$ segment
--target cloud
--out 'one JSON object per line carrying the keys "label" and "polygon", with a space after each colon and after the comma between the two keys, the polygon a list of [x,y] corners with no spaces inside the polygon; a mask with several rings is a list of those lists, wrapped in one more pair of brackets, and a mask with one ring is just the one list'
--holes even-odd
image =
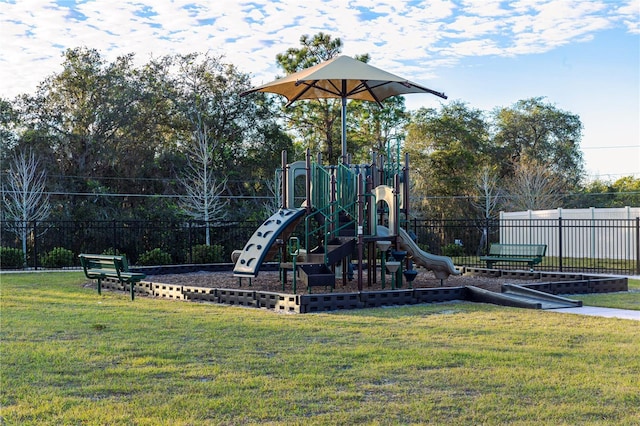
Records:
{"label": "cloud", "polygon": [[48,75],[59,70],[64,49],[84,46],[97,49],[109,60],[134,52],[139,62],[169,54],[211,51],[225,56],[240,69],[253,75],[256,82],[271,80],[278,72],[274,57],[290,47],[298,47],[301,34],[313,35],[321,31],[344,40],[344,54],[371,54],[373,64],[383,68],[388,67],[401,75],[406,72],[408,78],[443,72],[442,67],[453,66],[460,58],[491,55],[510,56],[545,52],[566,44],[587,41],[600,31],[621,26],[634,35],[639,33],[638,14],[640,0],[615,3],[603,0],[523,0],[508,2],[493,0],[434,0],[427,2],[411,0],[327,0],[320,2],[301,2],[294,0],[219,0],[215,2],[200,0],[160,0],[26,1],[3,2],[0,12],[0,43],[3,47],[0,53],[0,96],[9,97],[32,90]]}

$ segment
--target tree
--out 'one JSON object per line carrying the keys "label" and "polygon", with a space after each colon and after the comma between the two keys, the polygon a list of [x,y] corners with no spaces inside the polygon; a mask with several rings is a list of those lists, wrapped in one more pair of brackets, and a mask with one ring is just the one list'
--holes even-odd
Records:
{"label": "tree", "polygon": [[495,216],[494,211],[501,200],[503,191],[499,186],[499,179],[495,167],[484,165],[479,172],[476,181],[475,185],[478,195],[472,204],[481,212],[481,217],[484,219],[489,219]]}
{"label": "tree", "polygon": [[587,184],[582,192],[582,196],[587,196],[578,207],[616,208],[630,206],[640,206],[640,179],[629,176],[618,179],[615,182],[599,180],[595,180]]}
{"label": "tree", "polygon": [[[399,135],[407,118],[405,110],[404,98],[396,97],[382,101],[382,109],[375,103],[351,100],[347,105],[347,135],[347,150],[354,155],[354,161],[366,161],[370,150],[384,151],[387,143]],[[318,99],[292,103],[290,107],[283,111],[284,117],[296,136],[311,150],[312,156],[320,153],[329,164],[337,164],[341,153],[341,99]],[[291,48],[276,57],[279,64],[286,74],[294,73],[336,57],[342,51],[342,40],[320,32],[312,37],[304,34],[300,39],[301,48]],[[358,60],[367,63],[371,57],[367,54],[354,56]]]}
{"label": "tree", "polygon": [[538,97],[518,101],[512,107],[497,109],[494,113],[495,136],[493,142],[497,152],[493,157],[501,159],[502,176],[514,175],[515,170],[520,165],[528,162],[537,164],[545,168],[554,175],[556,180],[563,180],[567,190],[576,188],[584,174],[584,168],[582,156],[579,146],[581,138],[582,124],[578,116],[559,109],[553,105],[544,102],[544,98]]}
{"label": "tree", "polygon": [[[336,164],[340,154],[341,132],[340,127],[341,105],[339,100],[333,99],[319,99],[312,101],[297,102],[282,112],[289,126],[304,142],[313,154],[321,153],[332,164]],[[330,35],[320,32],[314,36],[304,35],[300,38],[301,48],[289,48],[285,53],[276,55],[276,60],[286,74],[291,74],[321,63],[338,55],[342,49],[342,42],[340,38],[333,39]]]}
{"label": "tree", "polygon": [[[144,74],[132,67],[133,54],[120,57],[108,64],[95,49],[78,48],[65,51],[62,73],[51,76],[40,84],[34,96],[24,95],[19,99],[26,128],[21,143],[45,144],[52,154],[51,168],[55,167],[57,175],[64,176],[58,182],[60,192],[70,193],[64,206],[67,218],[98,219],[112,218],[129,214],[134,215],[138,206],[144,206],[146,201],[140,197],[106,197],[99,194],[95,200],[81,194],[93,193],[97,194],[114,193],[132,194],[141,193],[157,193],[157,189],[148,178],[156,176],[155,160],[162,157],[159,147],[170,134],[163,123],[165,115],[162,109],[165,105],[146,90],[143,81]],[[156,204],[152,210],[159,211]]]}
{"label": "tree", "polygon": [[502,199],[502,190],[499,186],[499,180],[495,166],[484,165],[479,172],[475,184],[478,196],[472,199],[472,204],[477,210],[481,212],[482,221],[481,232],[481,236],[476,252],[479,256],[486,246],[488,241],[489,228],[489,220],[495,217],[494,211]]}
{"label": "tree", "polygon": [[211,245],[210,234],[210,222],[224,219],[226,215],[225,210],[227,203],[223,202],[220,197],[223,191],[226,182],[216,178],[213,167],[214,152],[217,144],[209,142],[208,130],[205,124],[201,130],[194,134],[194,143],[190,146],[188,168],[184,176],[180,180],[186,192],[181,198],[180,204],[184,212],[192,218],[205,222],[206,245]]}
{"label": "tree", "polygon": [[[215,171],[227,174],[229,181],[244,182],[247,177],[246,171],[238,167],[246,152],[257,143],[257,139],[264,143],[264,138],[258,136],[258,132],[275,119],[260,108],[269,108],[269,104],[262,103],[254,98],[240,97],[240,93],[250,88],[249,75],[240,72],[232,65],[222,62],[222,57],[194,53],[186,55],[180,55],[170,59],[173,65],[172,72],[168,78],[167,85],[171,88],[175,114],[179,119],[180,143],[182,147],[200,139],[192,137],[205,131],[209,142],[217,144],[213,154],[213,166]],[[226,190],[235,193],[241,192],[242,186],[233,188],[227,187]]]}
{"label": "tree", "polygon": [[0,164],[5,164],[9,157],[9,154],[17,144],[18,140],[16,129],[19,119],[18,111],[16,111],[11,102],[0,97]]}
{"label": "tree", "polygon": [[412,114],[407,130],[405,145],[405,152],[409,153],[411,160],[411,178],[414,183],[415,196],[423,200],[422,209],[440,217],[460,217],[464,215],[469,206],[465,204],[461,205],[454,197],[466,198],[474,194],[475,190],[474,186],[477,170],[488,161],[489,135],[488,127],[482,111],[470,108],[460,101],[442,106],[440,110],[423,108]]}
{"label": "tree", "polygon": [[369,159],[369,151],[372,150],[379,153],[385,153],[388,147],[392,141],[401,144],[404,139],[404,129],[409,120],[409,115],[406,110],[404,96],[396,96],[385,99],[382,103],[382,107],[373,102],[359,101],[350,101],[351,111],[348,118],[352,124],[348,126],[348,140],[352,150],[354,162],[366,163]]}
{"label": "tree", "polygon": [[504,205],[505,209],[513,211],[554,209],[561,206],[564,195],[565,182],[561,179],[552,171],[540,164],[534,161],[530,161],[525,163],[520,163],[514,166],[515,173],[509,184],[506,192]]}
{"label": "tree", "polygon": [[[222,57],[193,53],[163,59],[167,66],[165,86],[173,101],[179,149],[185,153],[189,164],[181,182],[185,186],[187,203],[183,198],[182,207],[186,207],[190,216],[207,221],[220,219],[225,215],[221,208],[227,205],[220,200],[221,195],[234,196],[263,190],[252,178],[269,179],[279,164],[280,150],[291,146],[290,139],[285,137],[275,122],[273,105],[260,96],[248,98],[238,96],[250,87],[249,75],[241,73],[233,66],[222,61]],[[264,172],[265,168],[269,168],[268,177]]]}
{"label": "tree", "polygon": [[49,196],[45,194],[46,182],[46,173],[40,169],[40,163],[32,152],[22,152],[15,155],[7,176],[6,187],[4,181],[2,190],[3,206],[3,218],[14,222],[14,226],[9,228],[20,238],[24,255],[24,264],[26,267],[27,255],[28,222],[46,220],[50,213]]}

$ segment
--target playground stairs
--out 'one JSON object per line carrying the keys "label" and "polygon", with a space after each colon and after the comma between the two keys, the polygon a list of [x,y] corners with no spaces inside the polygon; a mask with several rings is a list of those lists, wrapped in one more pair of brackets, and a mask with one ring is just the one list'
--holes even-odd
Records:
{"label": "playground stairs", "polygon": [[320,286],[326,286],[335,287],[335,274],[330,267],[335,265],[353,254],[356,247],[356,239],[340,237],[332,240],[326,247],[326,253],[307,253],[304,257],[301,262],[297,264],[297,269],[301,280],[307,287]]}
{"label": "playground stairs", "polygon": [[555,309],[581,307],[583,302],[573,300],[513,284],[504,284],[501,289],[501,293],[493,292],[472,286],[467,286],[467,291],[468,299],[475,302],[488,303],[505,306],[534,309]]}
{"label": "playground stairs", "polygon": [[352,238],[345,238],[341,237],[333,240],[327,246],[327,265],[334,265],[341,261],[346,257],[350,256],[354,253],[356,246],[356,240]]}

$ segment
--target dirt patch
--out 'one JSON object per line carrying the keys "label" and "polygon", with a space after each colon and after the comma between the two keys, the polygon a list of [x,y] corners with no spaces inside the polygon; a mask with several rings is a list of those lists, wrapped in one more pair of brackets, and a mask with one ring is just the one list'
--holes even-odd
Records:
{"label": "dirt patch", "polygon": [[[262,291],[293,293],[291,272],[288,276],[288,281],[283,290],[278,272],[267,271],[259,273],[257,277],[251,280],[251,287],[249,287],[249,279],[243,278],[241,286],[238,278],[233,276],[232,272],[203,272],[176,274],[156,275],[148,276],[145,281],[178,285],[215,288],[241,288]],[[506,279],[467,275],[451,276],[442,282],[434,276],[432,272],[418,267],[418,275],[412,284],[413,288],[434,288],[443,286],[454,287],[471,285],[491,291],[500,292],[502,284],[513,279]],[[345,293],[358,291],[357,270],[353,280],[344,281],[340,278],[336,279],[335,291]],[[380,275],[369,287],[366,270],[363,274],[363,291],[376,291],[382,289]],[[297,285],[297,294],[303,294],[308,293],[307,287],[298,280]],[[391,289],[391,276],[387,274],[385,290]],[[311,292],[316,293],[325,292],[325,287],[314,287]],[[403,280],[402,288],[406,290],[410,286]],[[328,287],[326,291],[331,291]]]}

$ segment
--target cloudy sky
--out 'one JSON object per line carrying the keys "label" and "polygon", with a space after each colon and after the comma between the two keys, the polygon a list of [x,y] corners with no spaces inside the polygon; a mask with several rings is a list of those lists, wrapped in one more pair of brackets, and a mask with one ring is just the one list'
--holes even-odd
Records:
{"label": "cloudy sky", "polygon": [[[462,100],[471,107],[489,111],[496,107],[509,106],[521,99],[543,96],[558,108],[579,115],[584,125],[581,147],[590,177],[613,178],[628,175],[640,176],[640,0],[531,0],[509,1],[487,0],[247,0],[0,0],[0,97],[11,98],[21,93],[33,93],[38,83],[61,69],[62,55],[65,49],[81,46],[97,49],[108,60],[133,52],[140,63],[167,54],[209,51],[225,55],[225,60],[252,76],[256,84],[265,83],[282,73],[275,63],[275,56],[291,47],[299,47],[300,36],[323,32],[342,39],[346,55],[370,53],[370,64],[447,94],[450,100]],[[407,95],[407,107],[439,107],[441,100],[429,95]]]}

